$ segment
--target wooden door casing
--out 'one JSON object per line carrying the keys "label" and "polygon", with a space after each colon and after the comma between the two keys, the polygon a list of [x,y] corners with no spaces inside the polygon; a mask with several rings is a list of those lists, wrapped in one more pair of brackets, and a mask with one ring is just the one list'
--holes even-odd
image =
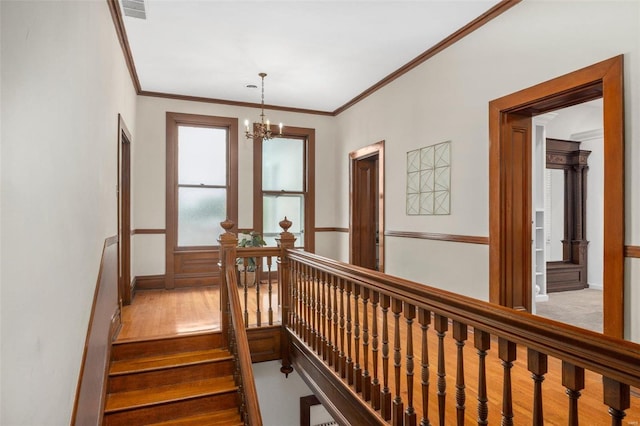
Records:
{"label": "wooden door casing", "polygon": [[[489,132],[490,142],[489,187],[490,239],[489,292],[491,302],[509,306],[509,292],[523,283],[513,283],[513,275],[509,274],[510,262],[517,261],[519,257],[511,258],[507,250],[515,244],[521,245],[518,251],[523,253],[525,245],[530,247],[531,240],[525,237],[531,233],[530,225],[521,231],[521,238],[510,234],[518,230],[508,226],[508,211],[503,209],[514,202],[513,193],[509,191],[506,182],[514,178],[513,173],[518,171],[505,165],[504,156],[508,154],[512,141],[510,132],[506,131],[511,119],[517,115],[530,117],[599,98],[603,98],[604,162],[604,210],[603,309],[603,333],[621,339],[624,335],[624,120],[623,56],[620,55],[489,102]],[[530,192],[530,171],[528,180],[521,183],[529,185],[520,189]],[[531,200],[529,196],[526,206],[529,216]],[[531,285],[531,274],[523,278]],[[529,257],[521,260],[526,263],[531,262]]]}
{"label": "wooden door casing", "polygon": [[119,113],[118,118],[118,174],[119,178],[118,187],[118,242],[119,246],[118,255],[118,296],[122,304],[127,305],[131,303],[132,296],[131,291],[131,135],[121,115]]}

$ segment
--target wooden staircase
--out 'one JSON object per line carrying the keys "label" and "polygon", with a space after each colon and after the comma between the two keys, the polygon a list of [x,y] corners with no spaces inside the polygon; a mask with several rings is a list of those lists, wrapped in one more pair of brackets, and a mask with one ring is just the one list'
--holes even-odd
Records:
{"label": "wooden staircase", "polygon": [[244,425],[238,410],[239,401],[238,388],[233,380],[234,360],[229,351],[222,347],[221,333],[200,333],[176,337],[120,342],[113,342],[103,425],[128,425],[185,426],[209,424]]}

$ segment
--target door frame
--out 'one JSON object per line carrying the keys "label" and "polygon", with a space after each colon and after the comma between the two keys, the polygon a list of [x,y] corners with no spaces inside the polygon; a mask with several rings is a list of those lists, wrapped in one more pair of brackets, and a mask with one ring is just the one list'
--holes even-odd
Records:
{"label": "door frame", "polygon": [[121,114],[118,114],[118,185],[117,189],[118,197],[118,267],[119,274],[118,279],[118,289],[119,299],[123,305],[129,305],[132,299],[131,288],[131,139],[131,134],[127,127]]}
{"label": "door frame", "polygon": [[350,211],[349,236],[349,260],[351,263],[356,250],[359,250],[359,246],[354,238],[354,228],[357,224],[358,219],[354,212],[354,199],[357,188],[355,187],[354,172],[357,162],[361,160],[365,160],[373,156],[378,156],[378,256],[378,270],[383,273],[385,269],[385,222],[384,211],[385,213],[384,190],[384,152],[385,140],[381,141],[353,151],[349,154],[350,162],[350,182],[349,207]]}
{"label": "door frame", "polygon": [[[515,115],[527,115],[531,117],[558,109],[603,97],[604,163],[604,217],[603,302],[603,333],[621,339],[624,335],[624,121],[623,54],[489,102],[489,134],[490,140],[489,185],[490,239],[490,302],[509,306],[508,296],[516,284],[507,277],[508,266],[506,261],[509,251],[520,250],[531,241],[531,226],[526,226],[518,231],[524,233],[518,240],[522,245],[514,245],[513,232],[505,220],[512,196],[505,189],[505,183],[513,179],[513,173],[519,172],[505,168],[503,155],[511,139],[505,127],[507,120]],[[531,295],[531,276],[523,277],[523,293]],[[529,196],[528,204],[522,208],[530,214],[531,201]],[[525,179],[530,182],[530,176],[519,176]],[[530,169],[520,173],[530,173]]]}

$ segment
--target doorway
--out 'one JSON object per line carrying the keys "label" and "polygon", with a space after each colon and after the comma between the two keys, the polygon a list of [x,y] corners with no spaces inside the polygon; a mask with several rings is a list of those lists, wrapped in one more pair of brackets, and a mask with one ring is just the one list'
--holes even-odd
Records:
{"label": "doorway", "polygon": [[130,305],[132,296],[131,291],[131,183],[131,154],[130,150],[131,144],[131,135],[121,115],[119,113],[118,118],[118,174],[119,178],[118,187],[118,236],[119,246],[118,267],[119,275],[118,279],[119,291],[119,299],[123,305]]}
{"label": "doorway", "polygon": [[379,271],[384,271],[384,140],[350,153],[350,263],[356,265]]}
{"label": "doorway", "polygon": [[532,172],[533,212],[532,238],[535,251],[533,255],[533,294],[532,313],[593,331],[602,332],[603,320],[602,316],[603,210],[603,163],[602,98],[533,117],[533,168]]}
{"label": "doorway", "polygon": [[603,217],[603,333],[623,339],[624,331],[624,141],[623,56],[621,55],[574,72],[489,102],[490,124],[490,302],[531,312],[532,306],[532,246],[531,139],[532,117],[573,105],[593,100],[601,97],[603,101],[604,188],[603,201],[606,208]]}

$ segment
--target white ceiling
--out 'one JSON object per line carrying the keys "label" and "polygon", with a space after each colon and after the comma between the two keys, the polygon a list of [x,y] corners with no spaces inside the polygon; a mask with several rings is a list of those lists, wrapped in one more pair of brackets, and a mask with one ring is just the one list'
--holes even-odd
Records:
{"label": "white ceiling", "polygon": [[[201,97],[252,103],[260,103],[260,72],[266,72],[265,87],[265,104],[330,112],[337,109],[497,4],[499,0],[482,0],[340,1],[336,0],[304,1],[145,0],[147,20],[124,17],[125,28],[142,91]],[[259,89],[248,89],[246,84],[255,84]]]}

